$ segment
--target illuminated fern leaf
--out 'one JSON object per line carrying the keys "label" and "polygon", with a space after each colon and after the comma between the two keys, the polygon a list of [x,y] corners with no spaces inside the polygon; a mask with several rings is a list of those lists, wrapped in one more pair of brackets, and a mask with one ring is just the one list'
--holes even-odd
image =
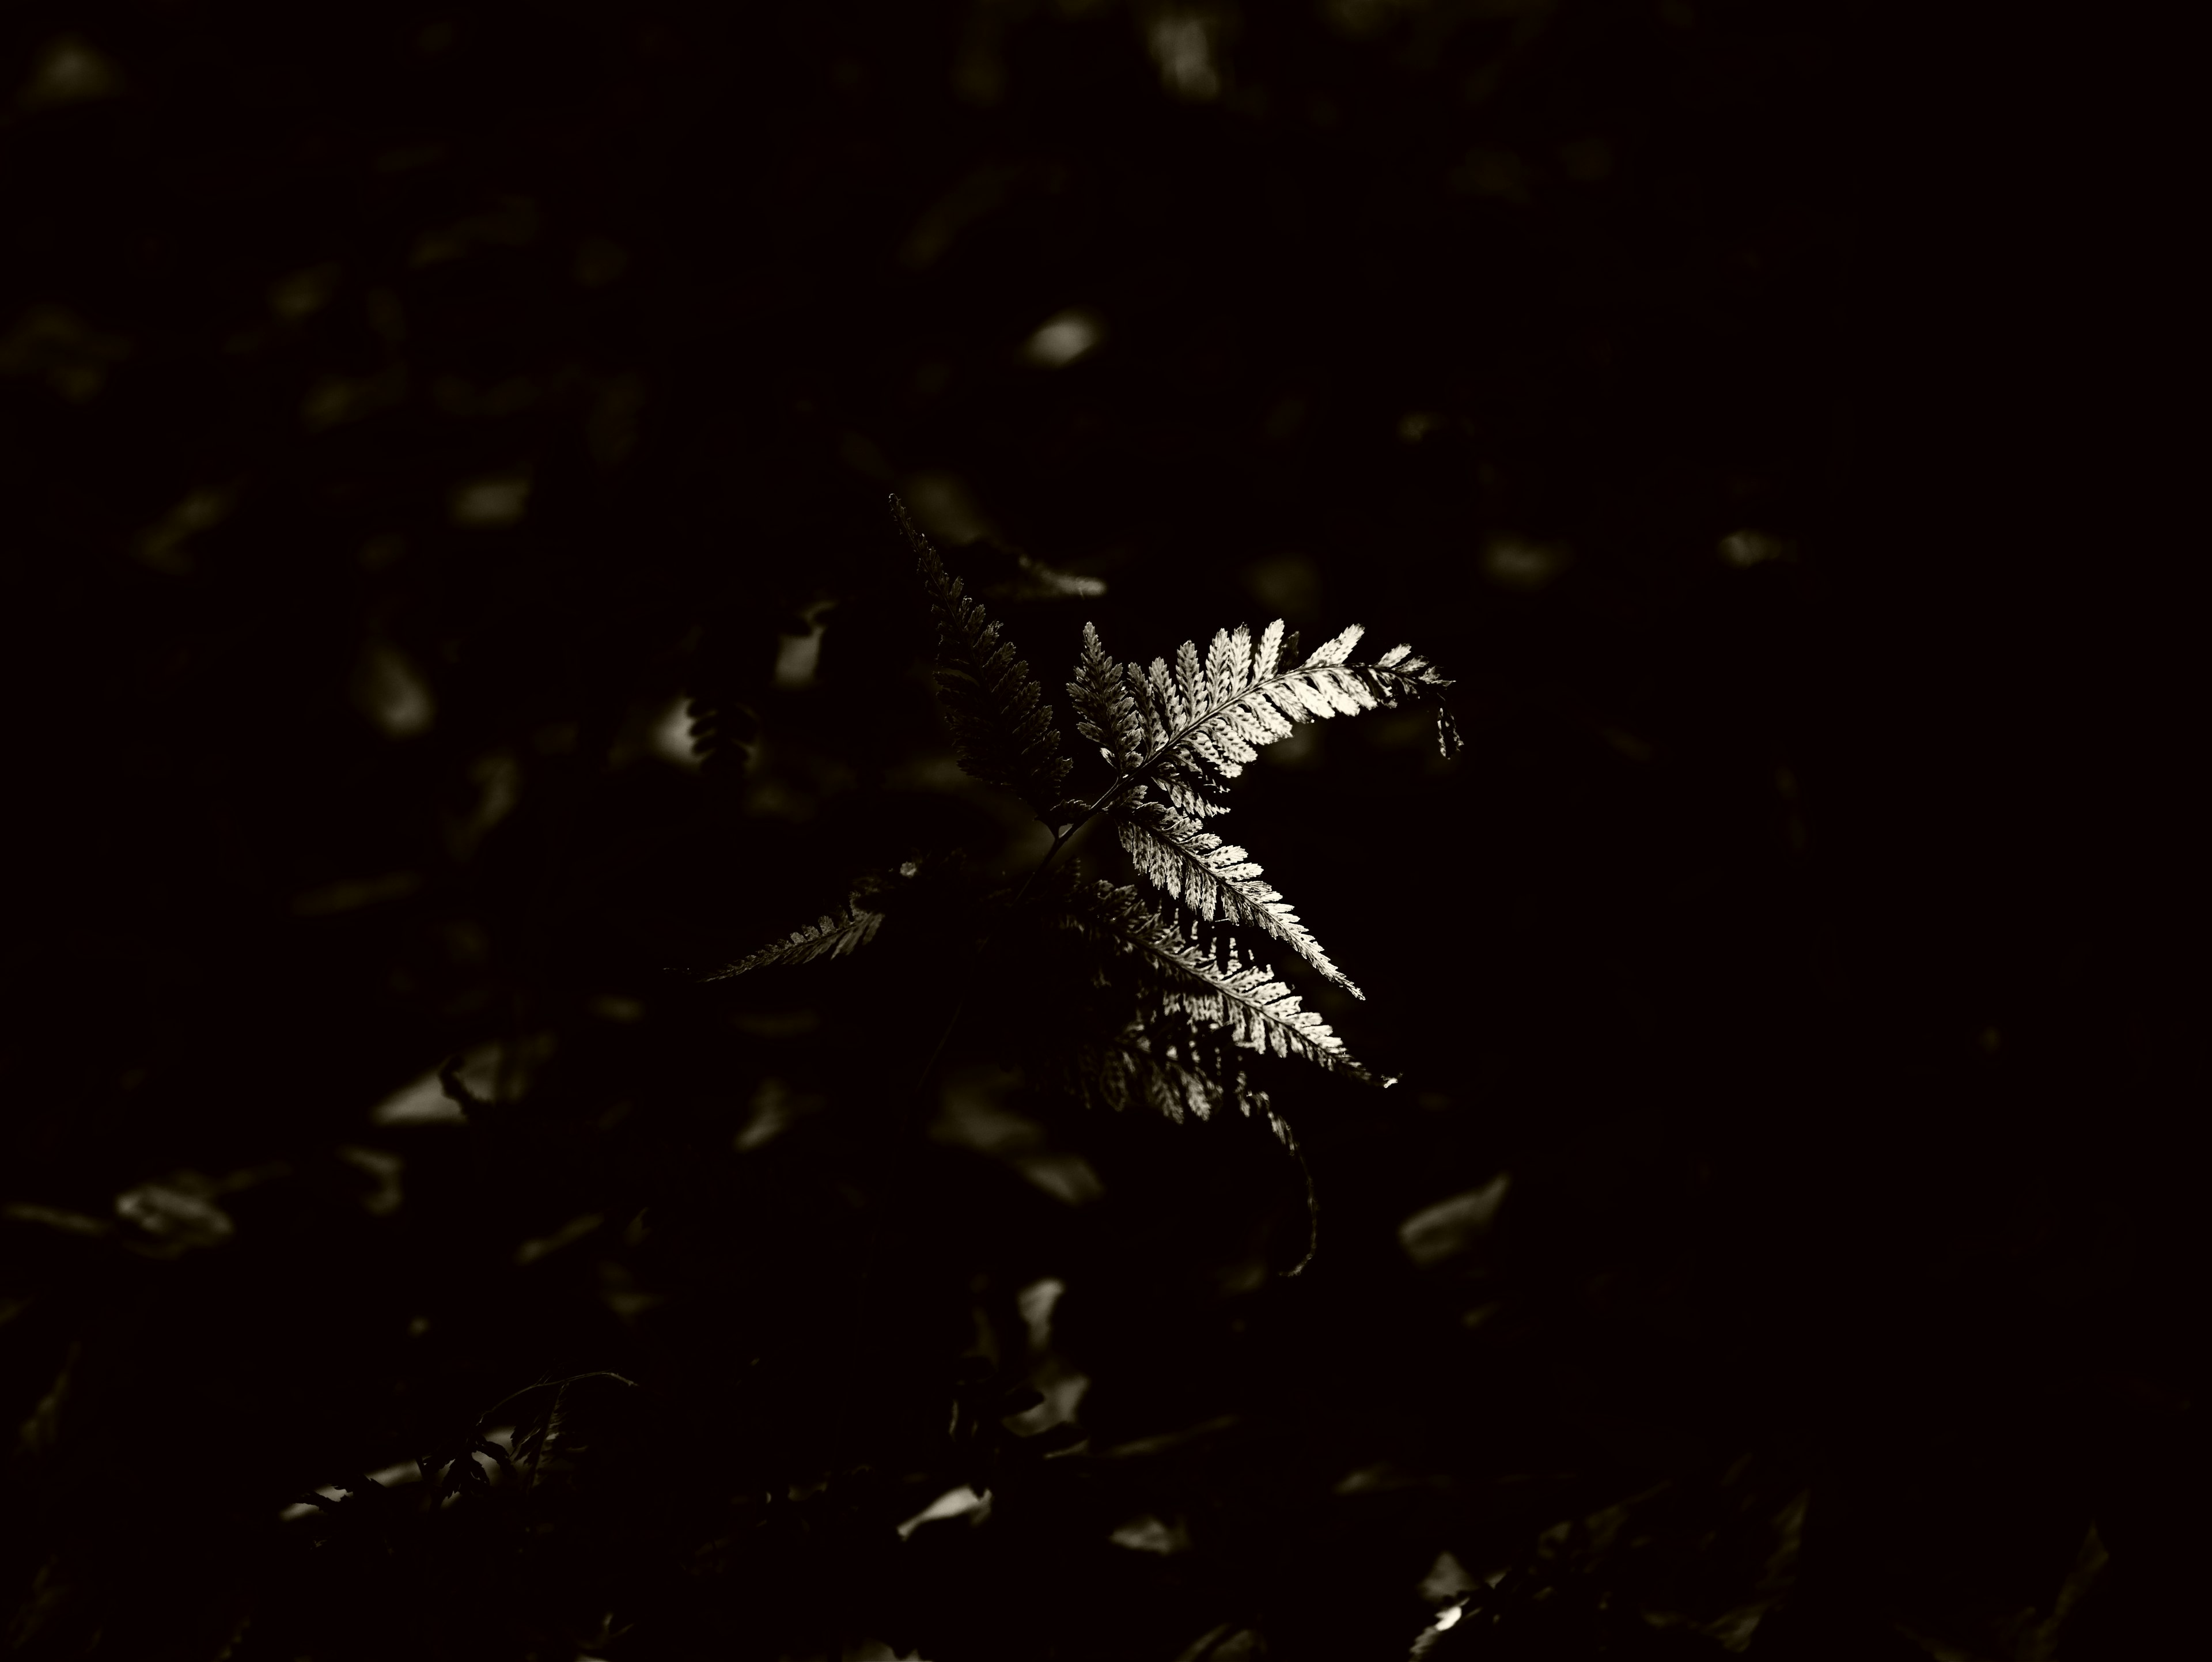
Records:
{"label": "illuminated fern leaf", "polygon": [[956,753],[963,770],[981,781],[1015,789],[1041,819],[1048,820],[1062,801],[1059,787],[1073,764],[1060,751],[1060,735],[1051,725],[1052,709],[1041,702],[1041,689],[1010,642],[1004,642],[979,601],[965,595],[963,582],[949,575],[933,546],[913,523],[902,503],[892,497],[893,512],[915,554],[939,631],[935,676]]}
{"label": "illuminated fern leaf", "polygon": [[1188,941],[1174,922],[1152,910],[1133,886],[1119,888],[1101,881],[1091,891],[1077,891],[1062,920],[1099,950],[1139,959],[1144,973],[1146,1015],[1168,1020],[1170,1033],[1186,1028],[1194,1043],[1208,1032],[1219,1033],[1242,1049],[1308,1061],[1328,1070],[1369,1083],[1383,1083],[1358,1062],[1318,1014],[1304,1009],[1295,992],[1262,965],[1243,965],[1232,953],[1224,966]]}
{"label": "illuminated fern leaf", "polygon": [[1240,775],[1261,747],[1291,735],[1297,723],[1417,702],[1435,709],[1440,750],[1448,760],[1463,747],[1459,731],[1442,697],[1453,683],[1407,646],[1395,647],[1370,663],[1354,663],[1349,656],[1364,631],[1353,624],[1293,666],[1297,643],[1278,620],[1253,645],[1244,627],[1218,632],[1202,664],[1194,642],[1179,648],[1175,667],[1157,658],[1146,673],[1125,666],[1124,683],[1142,724],[1144,755],[1124,773],[1213,795]]}
{"label": "illuminated fern leaf", "polygon": [[1264,934],[1290,947],[1323,976],[1358,998],[1365,996],[1334,965],[1287,901],[1261,876],[1262,868],[1241,848],[1226,843],[1173,803],[1145,796],[1140,787],[1118,808],[1115,817],[1121,840],[1139,874],[1179,902],[1199,926],[1221,922]]}
{"label": "illuminated fern leaf", "polygon": [[1121,777],[1121,791],[1106,807],[1139,873],[1184,908],[1198,937],[1218,923],[1258,931],[1289,946],[1331,981],[1360,995],[1245,852],[1204,829],[1205,819],[1226,811],[1224,792],[1265,746],[1291,736],[1298,722],[1419,702],[1434,707],[1443,755],[1455,756],[1462,741],[1442,695],[1452,683],[1406,646],[1395,647],[1370,664],[1351,661],[1364,630],[1352,625],[1297,662],[1297,639],[1277,619],[1255,642],[1247,626],[1218,631],[1202,659],[1194,642],[1182,643],[1173,665],[1157,658],[1147,669],[1115,665],[1089,628],[1073,692],[1086,727]]}

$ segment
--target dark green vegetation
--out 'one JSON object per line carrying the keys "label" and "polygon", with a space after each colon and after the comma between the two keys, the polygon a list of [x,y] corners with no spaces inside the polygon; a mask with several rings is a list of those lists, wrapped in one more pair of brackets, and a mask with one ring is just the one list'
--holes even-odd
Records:
{"label": "dark green vegetation", "polygon": [[[2172,949],[2196,752],[2172,645],[2183,538],[2152,521],[2148,483],[2196,464],[2137,415],[2166,361],[2155,237],[2193,212],[2126,198],[2155,137],[2094,116],[2095,42],[1942,39],[1928,15],[1698,0],[441,6],[21,2],[0,15],[0,617],[12,678],[0,1148],[0,1636],[26,1658],[807,1658],[890,1645],[940,1661],[1401,1657],[1472,1579],[1504,1573],[1429,1655],[2162,1656],[2204,1557],[2195,1164],[2199,990]],[[1273,935],[1287,988],[1390,1087],[1253,1055],[1321,1201],[1314,1259],[1302,1175],[1260,1112],[1169,1117],[1081,1099],[1109,1071],[1038,1053],[1143,987],[1091,985],[1101,932],[997,928],[1120,739],[1060,687],[1091,650],[1144,664],[1277,616],[1315,641],[1355,619],[1444,666],[1463,749],[1446,761],[1424,709],[1320,723],[1241,764],[1228,821],[1329,958]],[[944,630],[884,501],[896,490],[1031,667],[1073,769],[1046,786],[1018,738],[990,784],[961,773],[929,665]],[[706,978],[815,918],[884,920],[859,950]],[[1101,825],[1052,869],[1131,885]]]}

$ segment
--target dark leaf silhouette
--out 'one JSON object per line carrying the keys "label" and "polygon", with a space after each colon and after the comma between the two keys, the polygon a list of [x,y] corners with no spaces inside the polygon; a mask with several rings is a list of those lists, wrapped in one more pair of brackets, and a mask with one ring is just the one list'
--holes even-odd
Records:
{"label": "dark leaf silhouette", "polygon": [[1004,642],[980,602],[966,595],[963,581],[949,577],[933,546],[913,523],[902,503],[892,498],[893,512],[915,554],[939,634],[935,673],[948,725],[962,768],[980,780],[1014,789],[1042,819],[1049,819],[1060,800],[1059,788],[1073,764],[1060,751],[1060,734],[1051,726],[1052,710],[1011,642]]}

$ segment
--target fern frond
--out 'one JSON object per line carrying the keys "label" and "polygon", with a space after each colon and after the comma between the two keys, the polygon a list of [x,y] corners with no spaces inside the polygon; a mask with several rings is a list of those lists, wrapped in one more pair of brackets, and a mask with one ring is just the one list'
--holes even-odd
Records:
{"label": "fern frond", "polygon": [[731,978],[757,969],[845,955],[872,941],[883,921],[883,914],[860,905],[857,896],[847,904],[842,916],[823,916],[816,923],[792,933],[787,940],[763,947],[738,962],[702,978],[709,981]]}
{"label": "fern frond", "polygon": [[[1436,715],[1440,753],[1447,761],[1455,758],[1464,747],[1464,740],[1442,695],[1455,684],[1432,663],[1414,652],[1409,643],[1401,643],[1380,654],[1366,669],[1378,678],[1378,697],[1386,691],[1433,706]],[[1385,697],[1383,701],[1392,708],[1397,707],[1395,698]]]}
{"label": "fern frond", "polygon": [[1200,926],[1219,921],[1261,932],[1284,943],[1332,982],[1358,998],[1365,995],[1333,962],[1280,893],[1261,878],[1262,868],[1240,847],[1229,844],[1172,802],[1147,796],[1140,785],[1118,807],[1115,817],[1121,840],[1139,874],[1178,901]]}
{"label": "fern frond", "polygon": [[1216,1068],[1198,1062],[1183,1042],[1161,1039],[1139,1022],[1103,1041],[1079,1044],[1062,1056],[1062,1073],[1073,1094],[1087,1106],[1121,1111],[1133,1105],[1149,1107],[1179,1124],[1188,1117],[1206,1120],[1223,1106],[1233,1106],[1248,1117],[1258,1111],[1281,1136],[1288,1131],[1273,1111],[1267,1092],[1257,1087],[1240,1063]]}
{"label": "fern frond", "polygon": [[1078,891],[1064,921],[1099,948],[1140,958],[1158,980],[1145,1001],[1156,1014],[1188,1024],[1195,1034],[1215,1029],[1245,1050],[1298,1058],[1364,1082],[1382,1082],[1354,1058],[1319,1014],[1304,1009],[1296,993],[1262,965],[1243,965],[1233,954],[1221,965],[1187,940],[1173,921],[1155,912],[1133,886],[1116,888],[1101,880],[1089,892]]}
{"label": "fern frond", "polygon": [[979,601],[965,595],[963,581],[951,577],[934,548],[912,521],[902,502],[892,497],[893,512],[915,554],[939,633],[934,672],[958,761],[964,770],[982,782],[1012,788],[1042,819],[1049,820],[1062,801],[1059,787],[1073,765],[1060,749],[1060,734],[1051,727],[1052,709],[1041,702],[1041,689],[1010,642],[1004,642]]}
{"label": "fern frond", "polygon": [[1122,667],[1106,654],[1094,624],[1085,623],[1075,680],[1066,685],[1078,715],[1078,733],[1101,748],[1101,753],[1119,775],[1133,772],[1142,764],[1146,731],[1136,704],[1122,679]]}
{"label": "fern frond", "polygon": [[1109,1108],[1119,1113],[1134,1104],[1152,1108],[1179,1124],[1188,1117],[1206,1119],[1228,1096],[1221,1083],[1172,1058],[1156,1056],[1141,1028],[1133,1027],[1104,1044],[1079,1045],[1067,1058],[1067,1072],[1086,1106]]}
{"label": "fern frond", "polygon": [[1306,1247],[1298,1262],[1283,1274],[1296,1276],[1312,1262],[1317,1245],[1318,1207],[1313,1178],[1294,1132],[1239,1064],[1218,1070],[1192,1062],[1179,1041],[1158,1044],[1139,1023],[1103,1042],[1081,1044],[1063,1058],[1063,1082],[1085,1107],[1121,1111],[1133,1104],[1151,1107],[1178,1124],[1188,1116],[1207,1120],[1223,1105],[1235,1105],[1247,1117],[1259,1116],[1296,1163],[1302,1183],[1309,1227]]}
{"label": "fern frond", "polygon": [[1257,757],[1258,748],[1291,735],[1297,723],[1419,702],[1435,707],[1441,750],[1447,759],[1457,754],[1463,742],[1441,695],[1453,684],[1407,646],[1395,647],[1371,663],[1352,663],[1349,656],[1364,631],[1357,624],[1344,630],[1292,667],[1297,643],[1278,620],[1253,644],[1247,628],[1218,631],[1202,664],[1194,642],[1182,644],[1173,669],[1157,658],[1146,673],[1125,665],[1124,683],[1143,731],[1142,753],[1124,774],[1175,784],[1206,796],[1221,789]]}
{"label": "fern frond", "polygon": [[1089,626],[1071,692],[1084,719],[1082,728],[1117,770],[1121,794],[1106,807],[1139,873],[1186,908],[1200,932],[1216,922],[1259,931],[1291,947],[1328,978],[1358,996],[1359,989],[1333,965],[1313,936],[1244,851],[1204,829],[1205,819],[1227,810],[1220,795],[1264,746],[1291,735],[1298,721],[1359,713],[1415,699],[1435,706],[1441,747],[1448,758],[1462,747],[1458,729],[1441,697],[1452,683],[1403,645],[1369,664],[1350,661],[1364,630],[1352,625],[1296,663],[1297,642],[1278,619],[1255,642],[1247,626],[1218,631],[1202,661],[1194,642],[1182,643],[1173,667],[1157,658],[1146,671],[1113,662]]}

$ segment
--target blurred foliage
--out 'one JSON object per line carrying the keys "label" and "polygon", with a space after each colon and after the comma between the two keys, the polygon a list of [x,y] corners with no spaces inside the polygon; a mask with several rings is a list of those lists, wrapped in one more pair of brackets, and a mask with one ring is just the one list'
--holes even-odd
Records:
{"label": "blurred foliage", "polygon": [[[26,1658],[1207,1658],[1683,1654],[2018,1658],[2158,1655],[2205,1546],[2191,1164],[2179,1156],[2197,985],[2159,950],[2184,831],[2168,557],[2138,512],[2122,369],[2159,346],[2113,212],[2086,220],[2093,159],[2016,125],[2027,101],[2078,111],[2094,71],[2030,75],[2033,21],[1989,38],[1837,0],[983,0],[533,7],[21,0],[0,16],[0,469],[15,752],[0,1166],[0,1610]],[[1422,720],[1321,733],[1246,783],[1270,871],[1373,999],[1300,989],[1395,1091],[1284,1084],[1328,1222],[1304,1275],[1303,1195],[1261,1126],[1086,1112],[998,1062],[978,1021],[924,1099],[911,1087],[951,997],[945,966],[884,938],[854,958],[708,985],[691,978],[840,904],[853,873],[939,856],[1018,871],[1039,845],[953,764],[928,693],[927,618],[880,504],[896,488],[1042,664],[1072,657],[1085,620],[1140,661],[1217,622],[1364,623],[1451,666],[1466,755],[1433,759]],[[1965,139],[1932,118],[1978,95]]]}

